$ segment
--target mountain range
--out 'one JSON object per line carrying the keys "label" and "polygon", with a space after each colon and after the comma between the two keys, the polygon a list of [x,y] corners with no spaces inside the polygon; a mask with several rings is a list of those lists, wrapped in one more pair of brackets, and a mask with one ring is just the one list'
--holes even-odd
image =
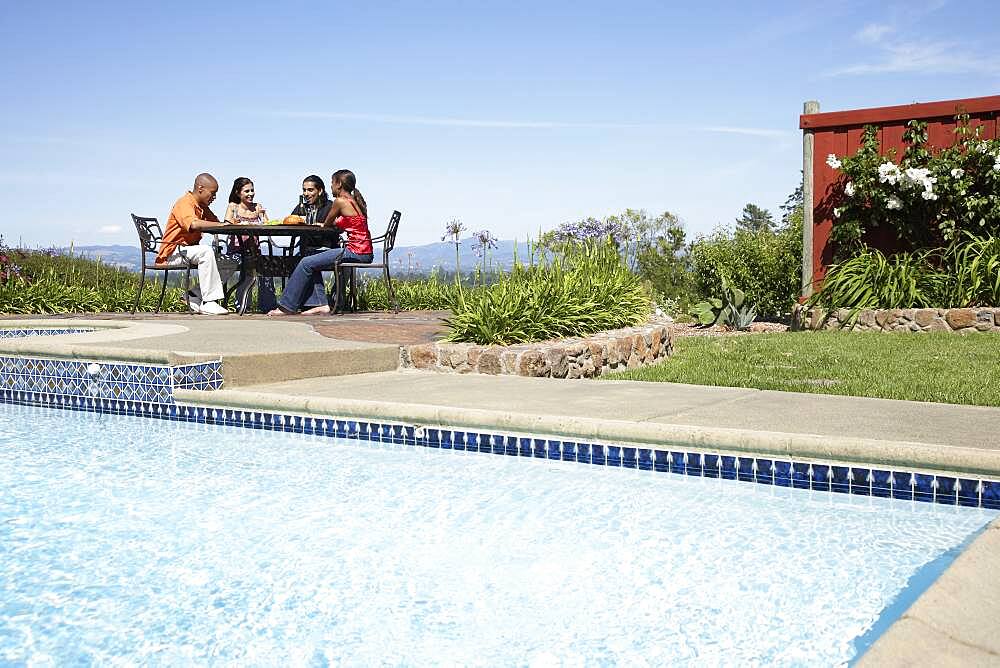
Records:
{"label": "mountain range", "polygon": [[[448,273],[455,271],[455,245],[450,242],[436,242],[417,246],[397,246],[390,254],[392,272],[395,276],[426,275],[435,269]],[[93,259],[100,259],[106,264],[137,272],[141,267],[138,246],[114,245],[87,245],[73,247],[72,252],[77,255]],[[486,266],[508,270],[513,264],[516,242],[499,240],[496,248],[489,251],[486,260]],[[459,262],[463,273],[471,272],[476,266],[482,266],[484,260],[476,254],[474,239],[465,239],[459,243]],[[520,261],[527,261],[527,246],[522,242],[516,246]],[[59,252],[68,253],[71,249],[63,248]]]}

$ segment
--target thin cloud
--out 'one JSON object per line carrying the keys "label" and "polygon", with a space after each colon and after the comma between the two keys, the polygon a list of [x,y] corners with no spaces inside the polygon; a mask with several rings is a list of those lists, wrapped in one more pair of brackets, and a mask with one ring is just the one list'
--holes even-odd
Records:
{"label": "thin cloud", "polygon": [[793,131],[746,127],[722,126],[710,126],[699,129],[706,132],[708,132],[743,135],[748,136],[768,138],[787,138],[795,134]]}
{"label": "thin cloud", "polygon": [[115,234],[121,232],[123,228],[119,225],[106,225],[102,226],[98,229],[99,233],[106,234]]}
{"label": "thin cloud", "polygon": [[854,35],[855,39],[865,43],[878,44],[882,42],[883,38],[894,30],[893,27],[885,24],[868,24]]}
{"label": "thin cloud", "polygon": [[738,134],[767,138],[786,137],[790,135],[789,131],[762,128],[715,126],[695,128],[669,124],[640,123],[589,122],[535,121],[492,119],[478,119],[443,117],[401,116],[311,111],[274,111],[276,112],[261,112],[271,116],[287,118],[340,120],[387,124],[498,129],[621,129],[666,130],[680,132],[695,130],[707,132]]}
{"label": "thin cloud", "polygon": [[547,121],[529,121],[455,118],[447,117],[401,116],[310,111],[275,111],[264,114],[286,118],[344,120],[386,124],[454,127],[521,129],[628,129],[654,127],[650,125],[619,123],[582,123]]}
{"label": "thin cloud", "polygon": [[833,70],[827,74],[831,76],[860,75],[891,73],[951,74],[973,73],[994,74],[1000,73],[1000,58],[983,56],[964,51],[958,44],[943,42],[898,42],[900,43],[878,45],[883,55],[877,62],[860,63]]}
{"label": "thin cloud", "polygon": [[[914,39],[892,39],[897,31],[896,21],[885,23],[870,23],[854,34],[854,41],[874,47],[876,57],[871,61],[852,64],[826,72],[826,76],[845,76],[893,73],[948,74],[979,73],[992,74],[1000,73],[1000,58],[996,55],[985,55],[971,51],[965,43]],[[933,1],[915,10],[923,15],[939,10],[946,3],[939,1]]]}

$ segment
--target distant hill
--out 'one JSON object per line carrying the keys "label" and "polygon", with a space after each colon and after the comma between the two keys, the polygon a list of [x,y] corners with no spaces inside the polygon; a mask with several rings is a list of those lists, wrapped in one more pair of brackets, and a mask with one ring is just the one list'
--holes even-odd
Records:
{"label": "distant hill", "polygon": [[[397,246],[391,253],[392,271],[395,276],[416,275],[426,275],[436,268],[446,272],[455,272],[455,246],[449,242],[438,242],[417,246]],[[140,265],[138,246],[112,245],[74,246],[74,254],[94,259],[100,258],[103,263],[138,272]],[[498,247],[490,251],[487,260],[487,266],[509,269],[513,265],[514,241],[498,241]],[[483,260],[473,251],[474,239],[465,239],[460,242],[460,263],[463,273],[470,272],[477,266],[481,266]],[[518,245],[518,253],[521,261],[527,261],[527,246],[521,241]],[[65,253],[69,252],[69,248],[61,248],[60,252]]]}
{"label": "distant hill", "polygon": [[[119,245],[102,246],[98,245],[90,246],[74,246],[73,251],[74,255],[95,259],[99,259],[106,264],[138,272],[141,266],[138,244],[129,246]],[[69,252],[69,248],[56,249],[64,254]]]}

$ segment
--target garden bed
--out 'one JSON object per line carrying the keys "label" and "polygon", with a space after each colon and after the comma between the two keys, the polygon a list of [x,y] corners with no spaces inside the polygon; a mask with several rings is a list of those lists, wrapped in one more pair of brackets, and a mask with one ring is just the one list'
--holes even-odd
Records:
{"label": "garden bed", "polygon": [[670,355],[673,349],[671,328],[666,323],[648,323],[647,325],[603,332],[584,338],[570,338],[527,344],[504,346],[486,346],[463,343],[434,343],[403,346],[400,352],[400,368],[450,373],[477,373],[493,375],[516,375],[534,377],[577,378],[591,378],[616,370],[633,369],[657,363]]}
{"label": "garden bed", "polygon": [[982,332],[1000,332],[1000,308],[987,307],[940,309],[927,308],[913,309],[863,309],[856,312],[850,309],[839,309],[828,312],[820,308],[800,306],[794,310],[792,328],[799,330],[831,330],[897,332],[949,332],[963,334]]}

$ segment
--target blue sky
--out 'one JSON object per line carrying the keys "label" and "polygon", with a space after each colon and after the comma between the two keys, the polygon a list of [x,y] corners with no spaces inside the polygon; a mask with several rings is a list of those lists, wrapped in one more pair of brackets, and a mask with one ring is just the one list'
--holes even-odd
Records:
{"label": "blue sky", "polygon": [[590,215],[600,217],[629,207],[676,213],[694,237],[735,219],[748,201],[775,210],[797,184],[802,161],[798,114],[805,100],[817,99],[826,111],[1000,94],[1000,17],[993,2],[912,2],[881,5],[864,2],[432,2],[324,3],[305,3],[4,3],[0,9],[0,77],[7,95],[0,111],[0,230],[7,242],[40,245],[135,243],[129,212],[162,217],[199,171],[211,171],[221,182],[217,213],[237,175],[254,178],[258,198],[275,218],[291,211],[304,175],[351,168],[370,205],[373,230],[381,228],[394,208],[404,211],[400,244],[438,241],[447,220],[459,217],[470,230],[487,228],[500,238],[518,238]]}

